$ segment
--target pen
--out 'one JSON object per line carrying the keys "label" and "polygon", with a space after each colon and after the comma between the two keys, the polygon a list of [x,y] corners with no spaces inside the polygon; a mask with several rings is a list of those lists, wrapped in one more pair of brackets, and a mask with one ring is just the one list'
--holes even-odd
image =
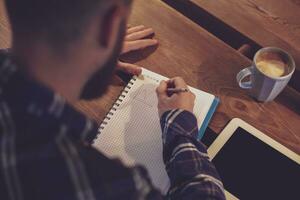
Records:
{"label": "pen", "polygon": [[169,93],[178,93],[185,92],[189,92],[189,89],[185,88],[168,88],[167,91]]}

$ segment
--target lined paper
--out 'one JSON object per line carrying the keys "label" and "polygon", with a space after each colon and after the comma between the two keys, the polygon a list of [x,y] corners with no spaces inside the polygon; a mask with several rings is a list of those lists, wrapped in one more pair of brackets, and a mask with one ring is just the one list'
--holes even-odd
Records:
{"label": "lined paper", "polygon": [[[154,185],[158,189],[165,195],[170,187],[170,182],[166,172],[162,157],[162,144],[161,131],[157,107],[158,101],[155,91],[160,81],[169,79],[160,75],[143,68],[142,78],[135,77],[123,92],[119,99],[106,120],[102,123],[99,136],[94,142],[93,146],[110,158],[120,158],[125,165],[130,166],[138,164],[146,167]],[[214,100],[214,96],[194,88],[190,88],[192,92],[196,95],[194,113],[197,118],[199,130]]]}

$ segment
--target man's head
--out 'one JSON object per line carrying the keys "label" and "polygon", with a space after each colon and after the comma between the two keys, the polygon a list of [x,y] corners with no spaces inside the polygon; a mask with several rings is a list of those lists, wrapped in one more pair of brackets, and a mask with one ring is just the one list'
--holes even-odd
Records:
{"label": "man's head", "polygon": [[[6,0],[7,9],[11,24],[13,35],[13,51],[18,59],[24,64],[31,75],[53,88],[58,89],[60,93],[68,89],[66,84],[72,86],[71,80],[76,78],[78,87],[79,93],[72,97],[66,97],[74,100],[75,96],[83,95],[87,97],[92,97],[89,93],[89,83],[95,83],[96,78],[101,80],[98,84],[99,92],[103,94],[103,89],[106,88],[108,80],[110,79],[119,54],[121,50],[123,38],[125,31],[128,13],[131,0]],[[68,78],[62,79],[57,76],[58,72],[68,74]],[[61,81],[65,81],[66,85],[61,87],[56,84]],[[75,93],[76,88],[68,88]]]}

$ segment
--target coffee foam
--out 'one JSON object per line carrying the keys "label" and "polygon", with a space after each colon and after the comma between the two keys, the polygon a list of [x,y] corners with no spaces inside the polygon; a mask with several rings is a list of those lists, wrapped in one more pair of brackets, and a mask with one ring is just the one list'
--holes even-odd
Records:
{"label": "coffee foam", "polygon": [[287,72],[288,71],[288,67],[285,61],[284,56],[283,58],[280,54],[272,52],[265,52],[260,55],[259,56],[256,61],[256,65],[259,70],[266,75],[272,77],[280,77],[284,76]]}
{"label": "coffee foam", "polygon": [[284,75],[285,73],[285,64],[279,61],[275,60],[269,60],[267,61],[261,61],[256,64],[257,68],[262,72],[267,75],[273,77],[280,77]]}

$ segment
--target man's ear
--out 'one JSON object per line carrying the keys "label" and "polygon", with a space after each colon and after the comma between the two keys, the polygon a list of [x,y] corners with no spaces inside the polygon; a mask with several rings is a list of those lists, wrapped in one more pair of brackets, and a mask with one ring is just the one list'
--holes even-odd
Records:
{"label": "man's ear", "polygon": [[117,39],[121,21],[124,16],[122,16],[122,8],[118,5],[111,5],[105,12],[105,13],[102,19],[103,19],[101,24],[99,38],[100,45],[105,48],[113,47],[114,46]]}

